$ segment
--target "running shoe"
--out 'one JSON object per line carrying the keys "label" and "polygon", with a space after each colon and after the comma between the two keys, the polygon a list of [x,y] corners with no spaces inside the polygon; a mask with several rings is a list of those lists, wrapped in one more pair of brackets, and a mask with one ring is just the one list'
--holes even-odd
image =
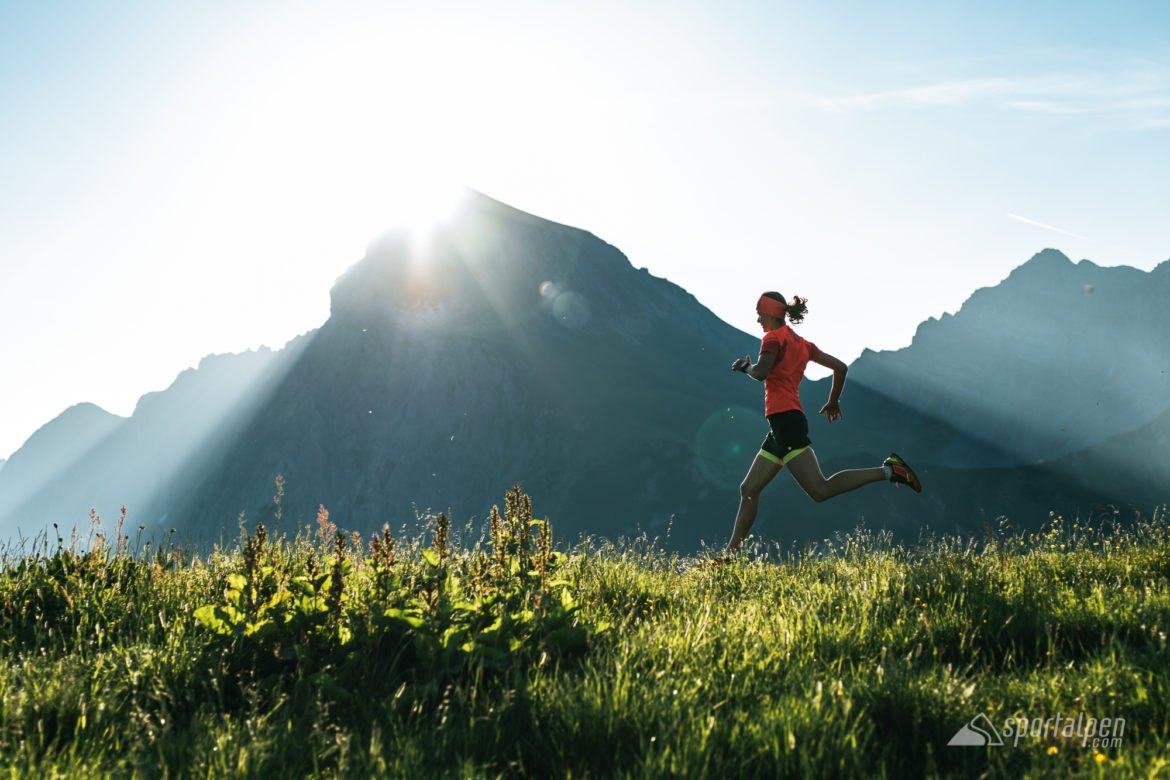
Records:
{"label": "running shoe", "polygon": [[912,468],[899,456],[895,453],[891,452],[890,456],[883,462],[883,466],[888,466],[891,471],[890,481],[896,484],[905,484],[911,487],[916,493],[920,493],[922,489],[921,484]]}

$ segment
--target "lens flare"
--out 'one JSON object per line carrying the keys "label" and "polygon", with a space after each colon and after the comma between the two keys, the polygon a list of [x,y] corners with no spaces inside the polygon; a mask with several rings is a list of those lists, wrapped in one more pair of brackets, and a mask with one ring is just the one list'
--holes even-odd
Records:
{"label": "lens flare", "polygon": [[560,324],[572,330],[579,330],[587,324],[591,317],[591,308],[587,299],[579,293],[569,291],[557,295],[553,303],[553,316]]}
{"label": "lens flare", "polygon": [[735,489],[747,471],[766,432],[766,427],[762,428],[759,414],[743,407],[727,407],[711,414],[701,425],[696,436],[694,447],[696,462],[704,478],[710,483],[722,489]]}

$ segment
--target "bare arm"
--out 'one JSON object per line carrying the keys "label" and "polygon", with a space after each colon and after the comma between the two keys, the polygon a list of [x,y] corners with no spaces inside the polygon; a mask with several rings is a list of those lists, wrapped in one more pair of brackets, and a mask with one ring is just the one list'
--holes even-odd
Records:
{"label": "bare arm", "polygon": [[843,390],[848,368],[842,361],[827,353],[821,352],[812,361],[833,370],[833,379],[828,402],[822,407],[818,413],[826,414],[829,424],[837,419],[844,419],[839,404],[840,396]]}
{"label": "bare arm", "polygon": [[749,356],[738,359],[732,364],[732,371],[741,371],[757,381],[762,381],[767,378],[775,364],[776,360],[776,355],[771,352],[761,352],[758,357],[757,362],[753,365],[750,360]]}

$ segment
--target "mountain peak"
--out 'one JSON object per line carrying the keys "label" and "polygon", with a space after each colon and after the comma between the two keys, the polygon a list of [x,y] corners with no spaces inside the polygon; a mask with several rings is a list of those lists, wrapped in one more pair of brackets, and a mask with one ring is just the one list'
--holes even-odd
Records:
{"label": "mountain peak", "polygon": [[332,321],[361,329],[389,326],[443,327],[459,331],[516,327],[548,316],[572,330],[608,330],[615,320],[629,314],[648,275],[636,271],[622,252],[585,231],[534,216],[469,190],[448,220],[426,231],[399,230],[387,233],[369,245],[365,256],[339,278],[331,293]]}
{"label": "mountain peak", "polygon": [[1030,277],[1039,274],[1055,274],[1073,268],[1074,264],[1069,257],[1062,252],[1052,248],[1047,248],[1034,255],[1027,261],[1012,271],[1009,278],[1019,275]]}

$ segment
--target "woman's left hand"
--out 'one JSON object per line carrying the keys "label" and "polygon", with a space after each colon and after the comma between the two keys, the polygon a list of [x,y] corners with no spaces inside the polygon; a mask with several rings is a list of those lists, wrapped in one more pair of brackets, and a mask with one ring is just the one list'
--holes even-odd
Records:
{"label": "woman's left hand", "polygon": [[830,401],[825,404],[817,414],[826,414],[828,423],[831,423],[836,420],[843,419],[843,415],[838,402]]}

